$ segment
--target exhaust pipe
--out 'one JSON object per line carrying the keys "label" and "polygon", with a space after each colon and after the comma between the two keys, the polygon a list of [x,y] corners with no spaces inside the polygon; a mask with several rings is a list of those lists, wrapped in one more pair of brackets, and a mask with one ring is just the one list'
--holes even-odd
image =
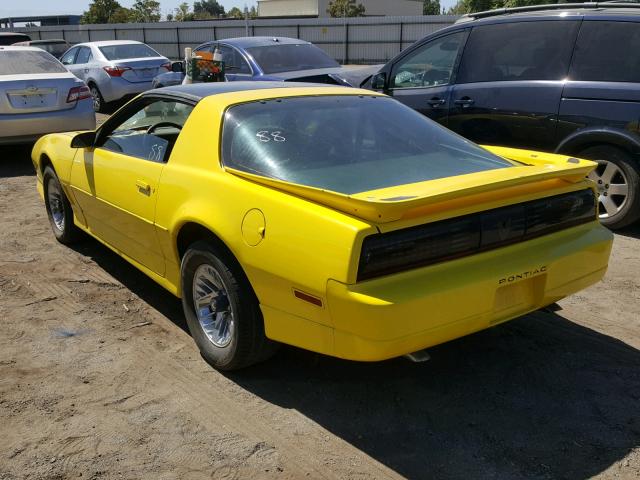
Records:
{"label": "exhaust pipe", "polygon": [[418,351],[404,355],[404,358],[406,358],[411,361],[415,363],[422,363],[427,361],[430,360],[430,356],[426,349],[423,349]]}

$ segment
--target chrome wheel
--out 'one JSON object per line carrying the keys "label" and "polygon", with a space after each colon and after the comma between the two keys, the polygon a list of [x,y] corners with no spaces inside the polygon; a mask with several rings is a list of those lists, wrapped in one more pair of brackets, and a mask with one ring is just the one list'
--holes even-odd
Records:
{"label": "chrome wheel", "polygon": [[598,189],[599,197],[599,219],[611,218],[616,215],[625,207],[629,194],[629,187],[628,180],[623,170],[614,163],[604,160],[597,160],[598,166],[588,177],[595,182]]}
{"label": "chrome wheel", "polygon": [[97,88],[97,87],[93,86],[90,88],[90,92],[92,96],[93,100],[93,105],[94,111],[99,112],[101,108],[101,98],[100,93]]}
{"label": "chrome wheel", "polygon": [[50,180],[47,187],[47,200],[51,217],[56,228],[60,231],[64,231],[65,223],[65,217],[62,192],[59,185],[56,181]]}
{"label": "chrome wheel", "polygon": [[233,309],[230,302],[227,288],[218,272],[211,265],[203,264],[197,268],[193,277],[193,303],[199,324],[209,341],[218,347],[225,347],[229,345],[235,332],[235,322]]}

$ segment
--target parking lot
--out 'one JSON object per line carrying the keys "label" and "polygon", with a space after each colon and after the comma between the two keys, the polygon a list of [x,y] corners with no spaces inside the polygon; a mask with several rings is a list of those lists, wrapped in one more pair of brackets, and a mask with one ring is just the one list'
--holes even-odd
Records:
{"label": "parking lot", "polygon": [[98,242],[88,239],[72,250],[55,242],[35,187],[35,179],[27,148],[3,148],[0,153],[0,316],[4,327],[0,336],[0,479],[111,478],[201,479],[282,478],[542,478],[547,479],[639,478],[640,470],[640,225],[617,233],[609,271],[604,281],[561,302],[561,312],[537,312],[504,325],[431,349],[431,361],[416,365],[403,359],[371,364],[346,362],[287,347],[266,363],[234,374],[217,373],[201,359],[185,328],[180,302]]}

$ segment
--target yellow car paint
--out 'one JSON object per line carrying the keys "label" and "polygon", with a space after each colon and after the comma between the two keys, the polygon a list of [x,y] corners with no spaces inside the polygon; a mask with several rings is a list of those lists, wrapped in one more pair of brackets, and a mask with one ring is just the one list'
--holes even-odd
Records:
{"label": "yellow car paint", "polygon": [[[329,355],[356,360],[373,361],[402,355],[489,327],[547,305],[599,280],[606,271],[613,235],[595,221],[521,243],[446,262],[359,282],[356,277],[361,245],[366,236],[535,199],[593,187],[585,176],[596,164],[559,155],[493,147],[485,148],[523,165],[349,195],[281,182],[225,168],[220,161],[220,134],[225,111],[232,105],[264,99],[316,95],[379,95],[368,91],[335,87],[298,87],[294,88],[253,90],[220,94],[201,99],[185,123],[167,164],[152,164],[98,148],[71,149],[71,134],[50,134],[37,141],[32,156],[38,172],[38,189],[42,196],[42,170],[50,161],[73,207],[76,224],[122,256],[176,296],[180,296],[180,234],[195,224],[217,236],[238,260],[258,297],[268,338]],[[295,295],[296,290],[319,300],[320,306]],[[523,278],[516,278],[524,272],[537,272]],[[406,200],[387,200],[400,196],[412,197]]]}

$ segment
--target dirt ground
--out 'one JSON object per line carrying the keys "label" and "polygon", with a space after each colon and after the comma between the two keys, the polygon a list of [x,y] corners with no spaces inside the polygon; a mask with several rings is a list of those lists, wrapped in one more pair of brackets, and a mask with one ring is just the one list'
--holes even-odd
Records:
{"label": "dirt ground", "polygon": [[55,242],[36,191],[28,150],[3,148],[0,157],[0,479],[305,479],[385,479],[406,477],[414,479],[640,479],[640,225],[617,235],[609,272],[603,282],[562,302],[563,310],[556,313],[538,312],[486,331],[432,349],[430,362],[415,365],[403,359],[371,364],[341,361],[292,348],[283,348],[273,360],[238,373],[220,374],[203,361],[185,328],[179,301],[97,242],[89,239],[70,249]]}

